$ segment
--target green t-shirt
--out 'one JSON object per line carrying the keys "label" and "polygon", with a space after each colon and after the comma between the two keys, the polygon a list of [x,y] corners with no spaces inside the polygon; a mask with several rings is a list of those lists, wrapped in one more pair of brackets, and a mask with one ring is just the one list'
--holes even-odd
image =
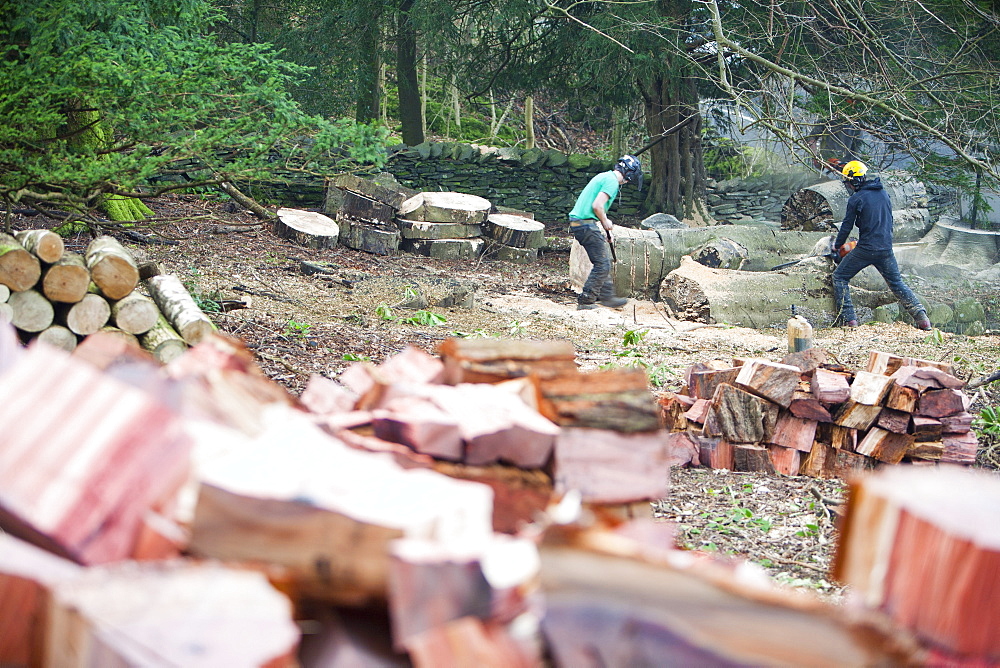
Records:
{"label": "green t-shirt", "polygon": [[605,206],[605,211],[609,211],[613,202],[619,191],[620,185],[614,169],[594,176],[580,194],[569,216],[578,219],[597,219],[593,209],[593,204],[599,194],[603,192],[608,194],[609,199]]}

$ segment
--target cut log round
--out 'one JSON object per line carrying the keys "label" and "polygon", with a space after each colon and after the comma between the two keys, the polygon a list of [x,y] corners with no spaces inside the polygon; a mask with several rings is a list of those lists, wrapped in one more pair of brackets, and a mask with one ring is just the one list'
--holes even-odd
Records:
{"label": "cut log round", "polygon": [[152,298],[172,326],[188,345],[195,345],[216,328],[199,307],[176,275],[169,274],[150,278],[146,284]]}
{"label": "cut log round", "polygon": [[136,335],[144,333],[153,327],[159,318],[160,312],[155,302],[141,294],[133,291],[126,297],[113,303],[111,307],[111,318],[117,327],[125,332]]}
{"label": "cut log round", "polygon": [[105,298],[98,294],[88,293],[83,299],[73,305],[58,305],[59,321],[75,333],[83,337],[98,331],[107,324],[110,318],[111,310],[110,306]]}
{"label": "cut log round", "polygon": [[366,179],[349,174],[345,174],[337,177],[334,182],[339,189],[363,195],[371,199],[388,205],[395,209],[399,208],[403,202],[419,193],[419,192],[394,183],[388,183],[378,180]]}
{"label": "cut log round", "polygon": [[[782,229],[812,231],[832,231],[838,228],[846,213],[847,202],[851,194],[840,180],[829,180],[808,187],[793,193],[782,208],[781,217]],[[905,172],[888,172],[881,176],[883,186],[891,201],[893,209],[905,210],[917,207],[926,207],[927,192],[923,183],[915,181]]]}
{"label": "cut log round", "polygon": [[100,329],[99,333],[107,334],[121,338],[138,348],[142,347],[138,337],[135,335],[113,326],[108,325]]}
{"label": "cut log round", "polygon": [[93,281],[100,289],[104,296],[113,300],[121,299],[130,293],[138,285],[139,275],[137,264],[129,252],[115,239],[109,236],[99,236],[90,243],[85,254],[85,260]]}
{"label": "cut log round", "polygon": [[692,258],[697,262],[707,267],[731,269],[737,270],[742,268],[749,256],[747,248],[731,239],[722,237],[709,242],[692,252]]}
{"label": "cut log round", "polygon": [[438,222],[449,222],[471,224],[478,224],[484,222],[491,208],[491,202],[481,197],[462,193],[450,192],[422,192],[403,203],[399,210],[399,215],[405,219]]}
{"label": "cut log round", "polygon": [[404,251],[438,259],[453,260],[474,258],[481,254],[484,243],[481,237],[471,239],[439,239],[433,240],[407,239],[402,242],[401,247]]}
{"label": "cut log round", "polygon": [[346,216],[338,215],[337,221],[340,227],[339,243],[347,247],[379,255],[396,255],[399,249],[401,234],[398,229],[389,230],[377,227]]}
{"label": "cut log round", "polygon": [[545,243],[544,233],[545,227],[543,223],[517,215],[495,213],[488,216],[483,227],[484,235],[495,240],[504,245],[519,248],[536,249],[542,247]]}
{"label": "cut log round", "polygon": [[10,288],[4,284],[0,284],[0,303],[6,303],[11,293]]}
{"label": "cut log round", "polygon": [[77,347],[78,343],[77,336],[72,331],[65,327],[60,325],[52,325],[41,331],[36,337],[36,339],[71,353]]}
{"label": "cut log round", "polygon": [[188,346],[180,336],[161,314],[155,326],[147,332],[139,337],[140,345],[152,354],[159,362],[166,364],[179,357],[187,350]]}
{"label": "cut log round", "polygon": [[45,271],[42,280],[42,291],[48,299],[54,302],[69,303],[76,303],[83,299],[86,294],[91,283],[91,276],[82,256],[75,253],[66,252],[49,267]]}
{"label": "cut log round", "polygon": [[444,239],[448,238],[455,239],[479,237],[484,229],[479,224],[445,223],[397,219],[396,222],[404,239]]}
{"label": "cut log round", "polygon": [[41,274],[41,264],[37,257],[28,251],[12,236],[0,232],[0,284],[6,285],[11,291],[16,292],[28,290],[35,286]]}
{"label": "cut log round", "polygon": [[40,292],[33,290],[25,290],[11,294],[7,302],[12,310],[11,323],[19,330],[30,333],[39,332],[50,326],[54,319],[54,310],[52,304]]}
{"label": "cut log round", "polygon": [[[835,316],[828,260],[810,259],[781,272],[757,272],[714,269],[702,265],[685,256],[678,268],[668,274],[660,288],[660,297],[681,319],[709,323],[722,323],[762,329],[785,324],[792,305],[812,323],[825,325],[833,322]],[[873,291],[852,287],[852,296],[856,305],[872,308],[895,301],[895,297],[887,290]]]}
{"label": "cut log round", "polygon": [[10,323],[13,318],[13,310],[9,303],[5,302],[0,302],[0,323]]}
{"label": "cut log round", "polygon": [[391,223],[397,213],[395,208],[372,198],[345,190],[340,210],[343,214],[366,221],[375,221],[385,223]]}
{"label": "cut log round", "polygon": [[15,237],[26,249],[42,261],[50,264],[54,263],[62,257],[64,250],[64,243],[62,238],[57,234],[49,230],[38,229],[16,232]]}
{"label": "cut log round", "polygon": [[277,217],[273,224],[273,230],[276,235],[303,246],[319,250],[333,248],[337,245],[340,231],[337,223],[328,217],[318,213],[296,209],[282,208],[277,210]]}

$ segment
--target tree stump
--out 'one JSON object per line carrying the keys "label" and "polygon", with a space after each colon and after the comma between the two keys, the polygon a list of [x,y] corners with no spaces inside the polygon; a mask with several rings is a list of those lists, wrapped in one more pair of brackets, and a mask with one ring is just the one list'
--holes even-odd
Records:
{"label": "tree stump", "polygon": [[336,222],[324,215],[312,212],[295,209],[282,208],[277,211],[277,217],[273,224],[273,231],[278,236],[303,246],[319,250],[333,248],[337,246],[340,231]]}
{"label": "tree stump", "polygon": [[483,234],[503,245],[518,248],[536,249],[542,247],[545,243],[544,233],[545,227],[543,223],[524,217],[515,215],[494,213],[488,216],[483,227]]}
{"label": "tree stump", "polygon": [[403,203],[399,210],[399,216],[407,219],[434,222],[446,222],[472,224],[480,224],[485,220],[492,206],[488,200],[474,195],[452,192],[422,192]]}

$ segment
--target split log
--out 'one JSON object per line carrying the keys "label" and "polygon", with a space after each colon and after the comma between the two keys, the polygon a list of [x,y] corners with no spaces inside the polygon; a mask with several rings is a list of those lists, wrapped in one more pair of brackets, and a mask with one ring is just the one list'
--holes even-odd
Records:
{"label": "split log", "polygon": [[38,333],[35,339],[57,348],[71,352],[77,347],[78,343],[77,336],[68,328],[58,325],[52,325]]}
{"label": "split log", "polygon": [[945,446],[943,442],[938,441],[936,442],[915,442],[906,453],[905,458],[910,460],[914,460],[934,462],[939,462],[943,457]]}
{"label": "split log", "polygon": [[814,396],[821,402],[829,404],[835,404],[845,402],[850,396],[850,384],[845,375],[820,368],[816,368],[811,380],[811,390]]}
{"label": "split log", "polygon": [[951,389],[939,389],[937,390],[929,390],[921,394],[919,398],[917,413],[922,416],[939,418],[959,414],[967,411],[970,403],[969,397],[959,390]]}
{"label": "split log", "polygon": [[[891,432],[899,434],[904,434],[908,432],[911,419],[911,414],[906,412],[889,408],[883,408],[879,415],[876,423],[878,427]],[[938,434],[940,437],[940,430]]]}
{"label": "split log", "polygon": [[396,221],[403,239],[441,240],[446,239],[466,239],[479,237],[482,233],[482,227],[477,224],[473,224],[438,222],[414,221],[403,219],[397,219]]}
{"label": "split log", "polygon": [[[654,554],[644,544],[616,533],[595,530],[568,537],[549,532],[541,549],[541,580],[546,610],[541,624],[554,666],[640,666],[672,664],[680,666],[766,665],[785,664],[797,666],[903,664],[913,661],[883,631],[872,628],[869,636],[833,606],[808,604],[786,592],[758,587],[734,565],[728,567],[717,561],[695,562],[670,552]],[[719,624],[721,610],[727,622]]]}
{"label": "split log", "polygon": [[49,631],[49,601],[51,588],[60,582],[73,579],[80,575],[81,569],[75,564],[0,531],[0,666],[34,666],[53,665],[46,654],[46,636]]}
{"label": "split log", "polygon": [[153,328],[142,334],[139,338],[142,348],[148,351],[162,364],[167,364],[184,354],[189,347],[186,343],[161,314]]}
{"label": "split log", "polygon": [[723,438],[705,437],[696,438],[699,449],[699,462],[704,466],[714,469],[719,469],[734,470],[733,450],[733,446]]}
{"label": "split log", "polygon": [[876,427],[871,429],[858,444],[856,449],[857,453],[865,455],[889,464],[898,464],[915,441],[912,435],[895,433]]}
{"label": "split log", "polygon": [[52,231],[43,229],[17,231],[14,236],[25,249],[47,264],[52,264],[56,262],[62,257],[64,250],[64,243],[62,237]]}
{"label": "split log", "polygon": [[320,250],[337,247],[340,230],[336,222],[328,217],[318,213],[296,209],[280,208],[273,223],[272,230],[276,235],[305,247]]}
{"label": "split log", "polygon": [[137,292],[133,292],[122,299],[111,304],[111,318],[117,328],[134,335],[142,334],[150,330],[156,323],[160,316],[160,312],[154,301]]}
{"label": "split log", "polygon": [[827,363],[828,355],[827,351],[821,348],[815,347],[811,347],[804,350],[801,350],[787,354],[780,360],[782,364],[785,364],[798,367],[802,372],[802,380],[810,380],[814,371],[818,368]]}
{"label": "split log", "polygon": [[426,397],[411,397],[402,402],[398,400],[386,409],[372,411],[372,424],[375,436],[381,439],[406,445],[419,453],[433,457],[458,462],[463,461],[465,452],[462,436],[457,418],[439,407]]}
{"label": "split log", "polygon": [[336,176],[334,183],[339,189],[356,193],[390,206],[398,210],[403,203],[420,192],[402,186],[397,183],[388,183],[374,179],[367,179],[348,174]]}
{"label": "split log", "polygon": [[73,303],[81,301],[87,293],[91,282],[91,276],[82,256],[76,253],[66,252],[45,270],[42,279],[42,291],[48,299],[54,302]]}
{"label": "split log", "polygon": [[200,564],[178,561],[142,566],[134,564],[88,569],[78,577],[53,585],[46,650],[52,664],[72,668],[96,665],[116,666],[139,665],[209,666],[218,665],[270,666],[282,668],[297,666],[295,654],[300,635],[288,599],[273,587],[262,573],[210,563]]}
{"label": "split log", "polygon": [[938,419],[942,425],[942,433],[966,433],[971,430],[971,426],[975,418],[971,413],[963,412],[949,416],[943,416]]}
{"label": "split log", "polygon": [[457,192],[423,192],[402,203],[399,208],[399,216],[406,219],[435,222],[446,222],[472,224],[479,224],[484,222],[492,206],[489,201],[481,197]]}
{"label": "split log", "polygon": [[858,403],[873,406],[881,405],[889,391],[893,381],[891,377],[864,371],[858,371],[851,385],[850,399]]}
{"label": "split log", "polygon": [[484,251],[484,242],[482,238],[447,239],[404,239],[399,246],[403,251],[432,258],[444,260],[455,260],[472,259],[477,257]]}
{"label": "split log", "polygon": [[768,442],[772,444],[810,453],[817,429],[817,421],[798,418],[789,412],[783,410],[779,415],[773,432]]}
{"label": "split log", "polygon": [[[727,441],[733,444],[767,442],[777,421],[779,406],[734,386],[723,384],[718,386],[713,402],[712,410],[707,420],[713,422],[721,436]],[[706,435],[716,435],[708,432],[708,424],[706,421]]]}
{"label": "split log", "polygon": [[446,537],[468,545],[486,540],[491,534],[491,490],[484,485],[454,479],[422,468],[405,470],[384,455],[359,451],[322,432],[300,413],[289,407],[280,412],[280,420],[269,420],[254,439],[242,438],[235,444],[219,443],[217,430],[194,433],[207,456],[192,524],[190,552],[215,559],[265,562],[286,567],[297,590],[309,598],[349,605],[359,605],[388,598],[389,542],[404,536],[442,540]]}
{"label": "split log", "polygon": [[789,476],[798,476],[800,471],[802,452],[797,449],[784,447],[776,445],[769,445],[768,448],[770,459],[776,473]]}
{"label": "split log", "polygon": [[107,299],[118,300],[129,294],[138,285],[139,275],[138,266],[129,252],[113,237],[104,235],[96,238],[88,246],[85,253],[85,260],[93,281]]}
{"label": "split log", "polygon": [[541,340],[496,339],[486,338],[473,339],[451,337],[441,343],[438,350],[444,368],[442,381],[449,384],[495,382],[532,375],[543,377],[551,377],[566,374],[577,370],[575,346],[565,339]]}
{"label": "split log", "polygon": [[833,418],[828,410],[812,393],[800,391],[793,392],[791,403],[789,405],[789,410],[791,414],[798,418],[807,419],[819,422],[831,422]]}
{"label": "split log", "polygon": [[891,386],[885,401],[885,407],[907,413],[912,413],[916,412],[919,395],[918,390],[911,388],[903,387],[895,383]]}
{"label": "split log", "polygon": [[958,656],[939,660],[943,663],[955,662],[992,663],[1000,659],[1000,636],[996,633],[1000,612],[988,602],[1000,598],[1000,581],[995,577],[1000,560],[996,537],[997,524],[989,520],[991,510],[1000,507],[1000,481],[990,474],[953,467],[886,467],[874,475],[853,480],[848,498],[847,512],[833,567],[834,578],[850,587],[865,607],[883,612],[896,625],[916,635],[921,641]]}
{"label": "split log", "polygon": [[940,441],[943,433],[943,426],[941,421],[936,419],[915,415],[912,419],[912,433],[915,441]]}
{"label": "split log", "polygon": [[816,440],[808,455],[802,458],[800,464],[800,474],[811,477],[820,478],[824,478],[835,477],[832,472],[833,464],[837,451],[831,446]]}
{"label": "split log", "polygon": [[891,376],[895,384],[922,392],[931,389],[948,389],[959,390],[966,386],[964,382],[952,374],[933,367],[922,367],[911,365],[904,365],[895,371]]}
{"label": "split log", "polygon": [[576,372],[555,377],[538,379],[539,397],[539,412],[553,422],[561,426],[568,426],[612,430],[625,433],[660,430],[659,411],[649,389],[648,378],[644,370],[620,368],[586,373]]}
{"label": "split log", "polygon": [[349,191],[344,191],[343,203],[340,210],[343,214],[360,220],[378,222],[387,224],[392,222],[396,214],[395,208],[366,196]]}
{"label": "split log", "polygon": [[360,398],[354,407],[360,409],[370,409],[383,399],[386,387],[396,383],[430,384],[438,382],[442,375],[444,366],[440,360],[413,346],[407,346],[404,350],[388,358],[376,367],[366,362],[352,364],[340,374],[338,381]]}
{"label": "split log", "polygon": [[41,264],[37,257],[28,251],[12,236],[0,232],[0,282],[14,292],[18,292],[28,290],[35,286],[41,274]]}
{"label": "split log", "polygon": [[873,351],[870,352],[866,370],[870,372],[890,375],[894,373],[902,366],[911,366],[936,368],[954,376],[954,368],[952,364],[947,362],[940,362],[896,355],[887,352]]}
{"label": "split log", "polygon": [[397,228],[389,229],[384,229],[338,213],[337,222],[340,228],[339,243],[346,247],[379,255],[395,255],[399,250],[401,235]]}
{"label": "split log", "polygon": [[55,312],[52,303],[37,291],[29,289],[12,293],[7,302],[11,310],[11,324],[21,331],[30,333],[39,332],[53,324]]}
{"label": "split log", "polygon": [[657,402],[661,409],[661,415],[664,426],[668,431],[677,432],[682,431],[687,428],[687,421],[685,414],[693,405],[694,400],[684,395],[679,395],[672,392],[666,392],[657,396]]}
{"label": "split log", "polygon": [[942,463],[964,464],[969,465],[975,463],[978,449],[978,439],[974,431],[958,434],[945,434],[941,437],[944,448],[941,459]]}
{"label": "split log", "polygon": [[471,466],[434,460],[431,465],[433,470],[453,478],[479,483],[490,487],[493,493],[493,505],[492,524],[494,532],[516,535],[521,533],[526,526],[537,521],[553,501],[554,490],[551,478],[541,470],[526,470],[505,465]]}
{"label": "split log", "polygon": [[554,457],[554,481],[556,493],[561,495],[573,490],[579,491],[584,502],[601,503],[625,503],[663,498],[668,492],[668,472],[673,460],[691,458],[685,446],[679,457],[672,453],[665,432],[622,433],[605,429],[594,429],[574,427],[564,427],[557,438]]}
{"label": "split log", "polygon": [[111,315],[111,308],[107,300],[99,294],[88,293],[84,298],[73,304],[61,304],[57,306],[58,320],[74,333],[83,336],[95,333],[107,324]]}
{"label": "split log", "polygon": [[735,444],[733,447],[734,470],[742,472],[759,472],[769,474],[774,474],[775,470],[767,448],[759,446],[747,444]]}
{"label": "split log", "polygon": [[742,367],[733,367],[725,369],[693,370],[687,375],[688,394],[695,399],[711,399],[714,395],[717,387],[722,383],[734,385]]}
{"label": "split log", "polygon": [[682,415],[686,420],[700,424],[704,424],[712,405],[711,399],[697,399],[693,405]]}
{"label": "split log", "polygon": [[[156,396],[100,373],[95,367],[48,346],[32,346],[8,369],[0,386],[0,423],[5,425],[0,451],[0,520],[5,530],[54,553],[87,565],[129,559],[145,511],[171,500],[188,477],[190,442],[181,428],[181,420]],[[45,411],[30,408],[45,406]]]}
{"label": "split log", "polygon": [[757,359],[748,361],[741,366],[735,381],[735,385],[754,394],[787,408],[791,402],[794,393],[798,386],[801,370],[797,367]]}
{"label": "split log", "polygon": [[[761,329],[785,324],[791,306],[795,305],[814,322],[832,322],[835,316],[828,261],[819,259],[805,262],[780,272],[739,271],[707,268],[685,255],[678,268],[669,273],[660,285],[659,296],[681,319],[712,324],[723,323]],[[856,304],[873,308],[896,300],[888,290],[870,291],[855,287],[851,290]]]}
{"label": "split log", "polygon": [[873,406],[859,403],[853,400],[849,399],[841,405],[834,414],[834,423],[840,426],[864,431],[870,428],[876,421],[882,409],[882,406]]}
{"label": "split log", "polygon": [[544,233],[545,227],[542,222],[516,215],[495,213],[488,216],[483,226],[483,235],[504,245],[517,248],[532,249],[541,248],[545,243]]}
{"label": "split log", "polygon": [[184,341],[190,345],[195,345],[216,328],[199,307],[176,275],[169,274],[150,278],[146,284],[151,296],[160,310]]}

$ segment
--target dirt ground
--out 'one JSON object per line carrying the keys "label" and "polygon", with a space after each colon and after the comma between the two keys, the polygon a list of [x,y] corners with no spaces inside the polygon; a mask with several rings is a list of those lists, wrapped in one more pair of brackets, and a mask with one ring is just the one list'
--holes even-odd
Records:
{"label": "dirt ground", "polygon": [[[737,357],[758,357],[778,361],[788,352],[784,330],[761,331],[670,320],[659,303],[632,299],[623,310],[578,311],[568,278],[569,239],[561,222],[546,223],[552,246],[534,263],[522,265],[487,259],[452,262],[411,255],[384,257],[344,248],[316,251],[287,243],[247,212],[231,212],[231,205],[191,196],[172,196],[150,203],[160,220],[154,228],[135,228],[142,237],[116,234],[138,257],[160,262],[166,272],[177,274],[221,330],[242,339],[257,356],[264,373],[297,395],[313,373],[333,378],[356,360],[382,361],[410,344],[434,354],[441,340],[454,336],[570,339],[575,345],[582,368],[634,365],[645,367],[655,388],[679,390],[685,368],[696,362]],[[827,574],[836,538],[836,513],[845,493],[843,482],[693,469],[671,471],[671,495],[653,505],[657,516],[677,522],[679,543],[692,549],[711,550],[753,560],[780,582],[836,599],[842,592]],[[996,370],[1000,336],[972,337],[922,332],[904,324],[873,324],[853,329],[817,329],[813,342],[847,367],[862,368],[871,350],[954,362],[962,378],[976,377]],[[973,411],[1000,403],[1000,392],[989,387],[974,394]],[[15,230],[53,226],[41,217],[14,216]],[[67,248],[81,253],[90,239],[88,233],[67,240]],[[325,273],[304,273],[303,262],[321,266]],[[433,305],[452,294],[462,306]]]}

